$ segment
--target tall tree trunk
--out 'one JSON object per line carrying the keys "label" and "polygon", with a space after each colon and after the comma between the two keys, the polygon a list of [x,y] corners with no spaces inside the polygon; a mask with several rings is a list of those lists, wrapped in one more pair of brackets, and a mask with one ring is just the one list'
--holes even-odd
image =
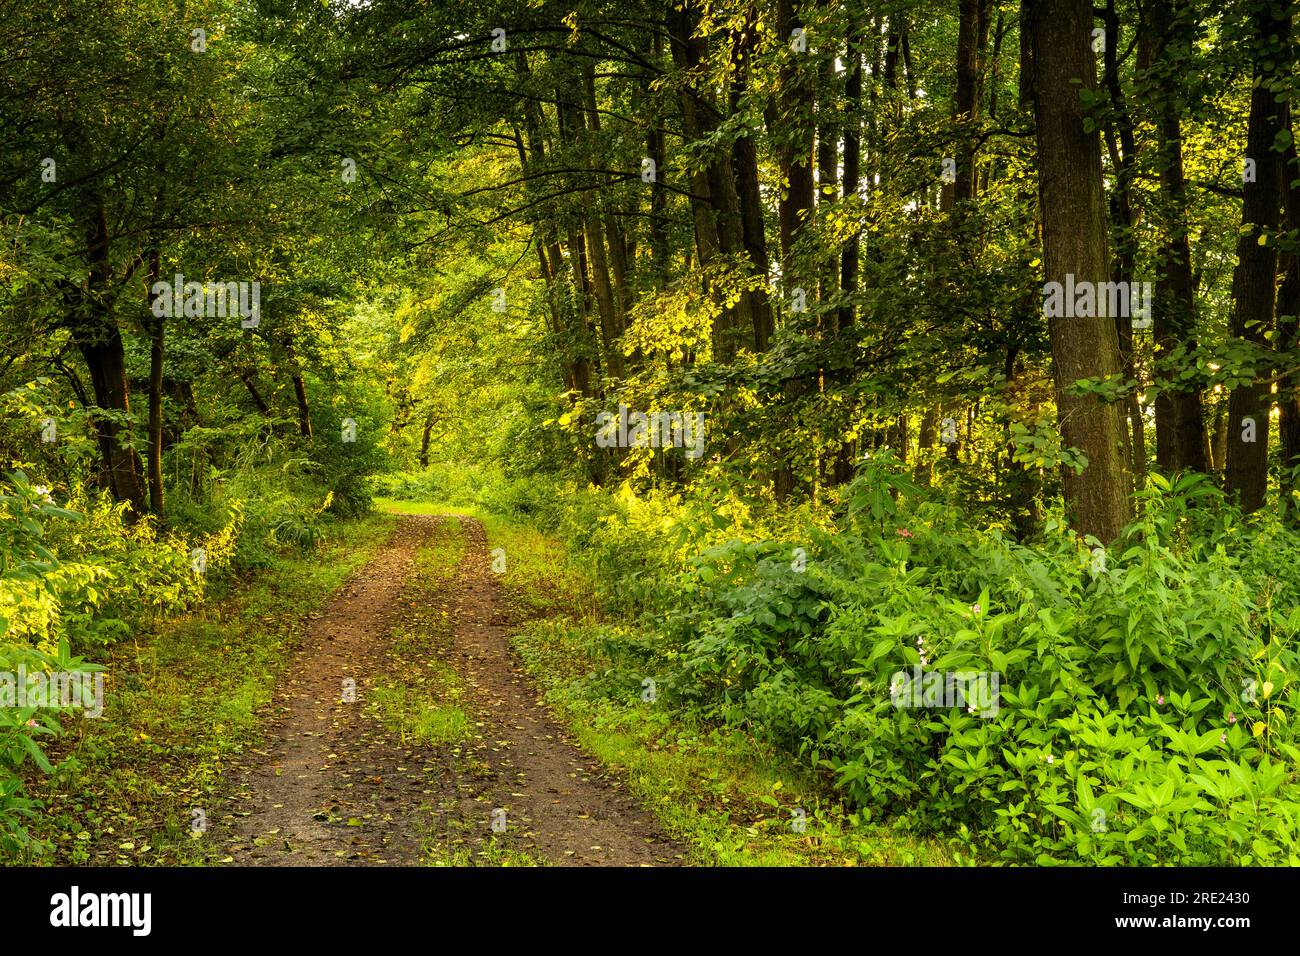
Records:
{"label": "tall tree trunk", "polygon": [[[816,199],[819,218],[824,207],[833,206],[839,198],[839,125],[837,117],[837,76],[832,57],[824,56],[820,69],[819,96],[816,108],[817,129],[816,136],[817,180]],[[823,303],[833,298],[839,290],[839,277],[835,262],[831,261],[823,265],[819,278],[820,298]],[[834,321],[832,315],[824,311],[819,318],[819,328],[829,320]],[[819,5],[824,8],[828,0],[819,0]]]}
{"label": "tall tree trunk", "polygon": [[[146,323],[150,341],[149,409],[148,432],[148,486],[151,512],[161,518],[165,514],[162,464],[163,448],[163,388],[165,353],[165,318],[152,316]],[[160,270],[160,254],[155,249],[150,255],[149,289],[159,280]]]}
{"label": "tall tree trunk", "polygon": [[[1300,476],[1293,477],[1293,470],[1300,468],[1300,386],[1293,375],[1280,380],[1277,400],[1279,407],[1280,511],[1285,521],[1292,527],[1300,526]],[[1277,294],[1276,310],[1278,327],[1276,346],[1279,352],[1294,357],[1300,347],[1300,254],[1293,249],[1283,255],[1284,275]],[[1294,185],[1300,177],[1300,166],[1293,137],[1288,140],[1283,169],[1282,180],[1286,230],[1293,235],[1300,235],[1300,186]],[[1292,128],[1291,112],[1288,107],[1288,129]]]}
{"label": "tall tree trunk", "polygon": [[1191,12],[1186,0],[1174,0],[1152,6],[1150,29],[1140,38],[1139,55],[1145,67],[1158,124],[1157,150],[1164,219],[1157,261],[1153,326],[1157,366],[1157,383],[1162,387],[1155,399],[1157,464],[1164,472],[1207,471],[1207,440],[1200,387],[1193,385],[1172,385],[1172,376],[1159,368],[1160,361],[1181,346],[1189,353],[1195,349],[1196,298],[1191,263],[1187,202],[1177,84],[1190,49]]}
{"label": "tall tree trunk", "polygon": [[[845,200],[856,200],[860,186],[862,141],[861,114],[863,83],[862,56],[863,26],[850,9],[845,68],[845,106],[843,124],[843,162],[842,195]],[[853,348],[848,333],[855,324],[856,310],[852,300],[858,289],[861,237],[860,230],[855,230],[846,243],[840,258],[840,288],[846,300],[838,311],[839,347],[847,350]],[[843,484],[852,478],[857,444],[850,440],[842,442],[832,470],[832,483]],[[845,373],[840,379],[846,380],[851,376]],[[857,410],[850,407],[850,415]]]}
{"label": "tall tree trunk", "polygon": [[975,128],[979,118],[984,53],[987,48],[989,0],[959,0],[959,27],[953,116],[960,128],[955,157],[955,181],[945,184],[941,193],[941,209],[947,210],[973,197],[975,182]]}
{"label": "tall tree trunk", "polygon": [[[1111,281],[1131,286],[1134,276],[1137,245],[1131,195],[1131,187],[1136,168],[1136,141],[1119,74],[1119,20],[1114,0],[1106,0],[1104,15],[1105,44],[1104,61],[1105,86],[1110,102],[1112,120],[1106,124],[1106,142],[1112,166],[1116,171],[1116,185],[1110,196],[1110,212],[1116,235],[1116,248],[1112,262]],[[1133,351],[1134,347],[1132,314],[1114,316],[1125,380],[1133,386],[1124,402],[1131,432],[1125,439],[1129,448],[1130,468],[1140,483],[1147,472],[1144,417],[1136,393],[1136,368]],[[1130,297],[1130,312],[1137,306]]]}
{"label": "tall tree trunk", "polygon": [[119,329],[112,317],[113,283],[112,265],[109,253],[109,230],[103,203],[95,202],[88,232],[90,267],[86,291],[78,296],[72,321],[74,337],[88,369],[96,405],[111,415],[97,418],[94,425],[108,485],[115,500],[128,502],[131,519],[143,516],[147,510],[145,487],[138,455],[130,443],[130,428],[119,421],[130,417],[130,398],[123,343]]}
{"label": "tall tree trunk", "polygon": [[300,436],[310,439],[313,435],[310,414],[310,409],[304,379],[301,373],[295,372],[292,377],[296,402]]}
{"label": "tall tree trunk", "polygon": [[[1068,273],[1078,282],[1104,283],[1109,280],[1106,204],[1102,181],[1099,134],[1086,131],[1079,90],[1096,90],[1095,69],[1090,44],[1092,12],[1089,0],[1027,0],[1033,3],[1035,111],[1046,280],[1064,284]],[[1064,443],[1081,451],[1088,461],[1081,473],[1065,467],[1062,482],[1073,529],[1106,542],[1116,539],[1131,516],[1131,479],[1123,451],[1124,429],[1119,407],[1091,395],[1071,395],[1068,388],[1081,379],[1119,375],[1122,368],[1114,319],[1103,316],[1088,318],[1048,318],[1054,370],[1056,403]]]}
{"label": "tall tree trunk", "polygon": [[[746,130],[739,133],[733,145],[732,163],[740,209],[744,248],[756,274],[764,277],[764,288],[743,293],[750,301],[749,310],[752,322],[753,348],[758,352],[767,351],[774,333],[774,317],[766,290],[766,280],[770,273],[758,169],[758,157],[753,138]],[[751,3],[747,10],[745,25],[740,35],[735,38],[737,67],[731,93],[731,110],[734,114],[747,107],[745,99],[748,94],[752,56],[757,40],[758,25],[756,5]]]}
{"label": "tall tree trunk", "polygon": [[[1290,15],[1274,16],[1273,3],[1261,3],[1253,18],[1255,49],[1246,156],[1255,161],[1256,179],[1243,184],[1242,225],[1237,248],[1237,265],[1233,279],[1234,310],[1231,329],[1234,337],[1264,348],[1273,318],[1277,258],[1275,242],[1260,245],[1260,237],[1278,227],[1283,157],[1274,146],[1285,127],[1286,102],[1270,88],[1274,79],[1290,72]],[[1237,498],[1244,512],[1250,513],[1262,506],[1266,498],[1270,392],[1262,380],[1267,370],[1256,367],[1253,381],[1234,388],[1229,400],[1228,446],[1225,485],[1229,494]],[[1253,422],[1253,436],[1247,422]]]}
{"label": "tall tree trunk", "polygon": [[[849,29],[845,70],[845,106],[843,126],[843,171],[842,194],[845,199],[856,198],[860,187],[862,142],[861,115],[863,82],[862,67],[862,30],[860,22],[852,21]],[[840,287],[847,298],[857,292],[860,263],[861,231],[856,229],[847,241],[841,254]],[[851,327],[855,320],[855,306],[849,300],[839,309],[838,328],[845,330]]]}
{"label": "tall tree trunk", "polygon": [[[548,304],[560,354],[561,375],[567,389],[573,390],[585,397],[592,396],[592,377],[591,364],[584,351],[585,337],[576,326],[573,320],[578,309],[576,296],[571,294],[571,286],[565,274],[557,224],[543,214],[537,218],[539,268],[547,289]],[[525,175],[541,170],[546,164],[545,115],[536,101],[527,98],[523,103],[524,137],[517,140],[521,171]],[[516,55],[516,68],[521,79],[528,80],[530,73],[526,52],[519,50]],[[525,188],[533,195],[531,184]]]}
{"label": "tall tree trunk", "polygon": [[[801,287],[807,296],[815,287],[815,276],[807,275],[796,259],[795,244],[799,232],[812,223],[815,187],[813,170],[815,136],[814,113],[814,68],[811,50],[800,52],[790,48],[791,38],[796,28],[804,28],[804,20],[794,0],[776,0],[776,22],[778,41],[786,44],[779,76],[779,94],[768,101],[765,119],[769,134],[776,138],[778,167],[781,183],[778,205],[779,234],[782,260],[782,280],[788,296]],[[779,463],[772,476],[774,494],[779,500],[788,497],[794,491],[795,479],[788,449],[777,449]],[[786,386],[787,398],[794,398],[805,389],[805,382],[792,381]]]}
{"label": "tall tree trunk", "polygon": [[[793,244],[798,231],[811,215],[814,203],[813,153],[814,140],[812,67],[809,54],[787,50],[781,69],[778,102],[769,103],[767,117],[769,133],[779,136],[777,155],[782,187],[778,202],[779,230],[783,270],[787,283],[793,278]],[[778,40],[788,45],[794,30],[804,25],[793,0],[776,0],[776,19]]]}

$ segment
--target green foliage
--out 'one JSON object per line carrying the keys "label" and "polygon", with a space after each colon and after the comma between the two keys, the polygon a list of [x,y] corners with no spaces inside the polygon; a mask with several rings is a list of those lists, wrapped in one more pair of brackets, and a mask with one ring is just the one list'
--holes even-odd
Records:
{"label": "green foliage", "polygon": [[[48,620],[50,609],[81,598],[86,579],[61,576],[63,569],[45,541],[44,523],[51,519],[77,519],[77,514],[52,505],[45,489],[31,486],[22,472],[7,475],[6,486],[0,486],[0,850],[7,854],[39,848],[28,833],[24,821],[35,815],[38,804],[24,794],[22,767],[29,759],[41,772],[50,773],[54,769],[39,741],[62,733],[56,707],[27,706],[26,685],[37,674],[87,675],[101,669],[70,653],[69,634],[52,634]],[[44,618],[37,641],[33,643],[31,617]],[[73,707],[89,703],[73,699]]]}
{"label": "green foliage", "polygon": [[[864,470],[849,490],[850,505],[834,532],[809,531],[806,570],[793,568],[788,544],[771,540],[737,542],[702,553],[694,570],[707,611],[691,617],[699,633],[682,647],[681,692],[707,714],[744,726],[828,772],[865,814],[898,817],[921,832],[941,832],[1008,861],[1125,864],[1297,863],[1295,818],[1300,806],[1289,794],[1300,752],[1295,735],[1297,644],[1300,616],[1290,569],[1300,538],[1267,521],[1247,528],[1201,479],[1154,480],[1140,497],[1141,515],[1103,559],[1063,530],[1049,526],[1037,547],[1021,545],[916,498],[894,500],[887,472]],[[998,673],[1001,705],[990,719],[962,709],[899,707],[891,697],[891,680],[923,662],[926,670]]]}

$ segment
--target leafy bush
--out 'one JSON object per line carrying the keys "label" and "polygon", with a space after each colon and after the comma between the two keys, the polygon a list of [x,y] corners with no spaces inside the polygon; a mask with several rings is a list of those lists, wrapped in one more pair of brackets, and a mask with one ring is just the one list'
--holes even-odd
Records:
{"label": "leafy bush", "polygon": [[[623,663],[593,679],[613,697],[635,695],[644,676],[655,678],[661,706],[689,707],[705,718],[736,725],[806,761],[842,790],[865,818],[890,817],[920,833],[946,833],[960,853],[1012,863],[1150,864],[1300,863],[1297,830],[1296,652],[1300,621],[1300,536],[1263,513],[1246,521],[1204,477],[1151,478],[1137,498],[1137,519],[1110,548],[1077,537],[1050,518],[1038,540],[1024,544],[983,526],[912,484],[903,465],[883,451],[864,464],[833,510],[808,506],[793,515],[708,471],[682,494],[573,488],[538,478],[475,481],[464,496],[476,504],[556,530],[591,562],[607,613],[641,618],[641,629],[601,627],[607,659]],[[964,708],[897,708],[889,691],[898,671],[924,666],[925,671],[998,674],[997,712],[983,717]],[[388,493],[444,495],[455,489],[446,472],[431,471],[389,484]]]}
{"label": "leafy bush", "polygon": [[[0,703],[0,850],[9,855],[24,849],[38,849],[23,827],[23,820],[34,815],[37,804],[23,793],[22,766],[28,758],[47,774],[53,770],[37,738],[62,732],[54,709],[25,706],[26,702],[18,693],[18,683],[39,672],[89,673],[100,669],[71,654],[69,634],[57,632],[51,625],[57,609],[67,601],[81,602],[90,588],[87,575],[69,575],[46,545],[43,523],[50,518],[77,519],[79,515],[53,505],[45,488],[30,485],[22,472],[8,475],[8,489],[0,489],[0,673],[4,678],[4,698]],[[40,619],[42,627],[21,623],[24,617]]]}
{"label": "leafy bush", "polygon": [[[867,816],[897,815],[919,830],[960,834],[957,841],[1008,861],[1125,864],[1299,863],[1295,782],[1296,641],[1300,626],[1293,557],[1300,538],[1267,518],[1247,525],[1201,477],[1169,482],[1157,475],[1139,498],[1140,517],[1109,551],[1053,525],[1033,548],[966,524],[952,511],[922,501],[890,459],[869,463],[848,490],[848,506],[834,531],[807,528],[803,570],[790,541],[735,541],[706,550],[693,564],[704,613],[688,613],[696,635],[685,642],[679,693],[713,715],[790,749],[827,771]],[[990,720],[962,708],[898,708],[890,694],[897,672],[922,667],[936,671],[1000,674],[1000,706]]]}

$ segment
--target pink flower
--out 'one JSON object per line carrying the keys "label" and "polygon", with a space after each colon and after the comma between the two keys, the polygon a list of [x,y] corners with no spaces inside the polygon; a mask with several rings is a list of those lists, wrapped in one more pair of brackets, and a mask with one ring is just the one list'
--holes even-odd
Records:
{"label": "pink flower", "polygon": [[1229,712],[1227,718],[1229,723],[1235,723],[1237,719],[1234,712]]}
{"label": "pink flower", "polygon": [[978,603],[972,606],[972,611],[975,615],[979,615],[982,611],[981,607]]}
{"label": "pink flower", "polygon": [[30,719],[25,723],[29,727],[36,727],[38,722],[34,719]]}
{"label": "pink flower", "polygon": [[1226,743],[1226,733],[1221,733],[1220,740],[1221,743]]}
{"label": "pink flower", "polygon": [[1157,705],[1162,707],[1165,703],[1165,700],[1162,694],[1157,697]]}
{"label": "pink flower", "polygon": [[896,529],[896,534],[901,537],[908,538],[912,538],[912,534],[909,529],[904,528]]}

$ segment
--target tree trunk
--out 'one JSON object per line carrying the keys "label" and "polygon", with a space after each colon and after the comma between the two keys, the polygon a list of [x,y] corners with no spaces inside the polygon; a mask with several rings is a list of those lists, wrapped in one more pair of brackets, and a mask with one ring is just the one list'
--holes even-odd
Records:
{"label": "tree trunk", "polygon": [[300,373],[295,373],[292,377],[296,401],[300,435],[308,439],[312,438],[312,428],[307,394],[303,377]]}
{"label": "tree trunk", "polygon": [[931,483],[933,478],[933,462],[930,453],[936,438],[940,410],[936,407],[928,407],[922,415],[918,431],[917,453],[913,476],[917,484],[927,488]]}
{"label": "tree trunk", "polygon": [[[787,51],[780,73],[779,102],[769,104],[767,118],[768,132],[780,136],[777,158],[782,184],[778,205],[780,242],[784,277],[788,285],[794,279],[792,250],[796,234],[811,214],[814,203],[813,150],[814,142],[812,73],[809,54]],[[777,40],[788,45],[792,32],[804,23],[796,10],[794,0],[776,0]]]}
{"label": "tree trunk", "polygon": [[[1291,17],[1277,18],[1266,4],[1255,12],[1255,65],[1245,155],[1255,162],[1255,181],[1246,181],[1242,188],[1242,227],[1236,247],[1236,268],[1232,276],[1232,336],[1265,347],[1272,320],[1278,260],[1276,244],[1260,245],[1260,235],[1277,230],[1282,182],[1282,156],[1273,146],[1286,124],[1286,101],[1269,89],[1269,80],[1286,72],[1290,59]],[[1256,367],[1252,381],[1233,389],[1229,402],[1229,439],[1225,487],[1248,514],[1264,505],[1269,479],[1269,390],[1262,380],[1270,369]]]}
{"label": "tree trunk", "polygon": [[[1278,403],[1279,407],[1280,511],[1285,521],[1292,527],[1300,526],[1300,477],[1292,474],[1300,465],[1300,389],[1293,375],[1279,381]],[[1275,348],[1280,352],[1294,357],[1300,345],[1300,254],[1293,250],[1284,253],[1284,276],[1278,290],[1276,308],[1278,331]],[[1300,187],[1293,185],[1300,176],[1300,168],[1293,136],[1288,142],[1284,161],[1282,179],[1286,230],[1294,234],[1300,234]],[[1288,107],[1288,129],[1292,126]]]}
{"label": "tree trunk", "polygon": [[[744,248],[756,273],[766,280],[770,273],[758,169],[757,151],[752,136],[745,130],[738,135],[733,145],[732,163],[740,209]],[[748,92],[752,53],[757,41],[757,9],[750,5],[743,32],[735,38],[737,67],[731,95],[731,108],[733,113],[740,109]],[[764,289],[744,293],[750,301],[749,310],[752,320],[753,348],[758,352],[767,351],[774,333],[774,319],[764,282]]]}
{"label": "tree trunk", "polygon": [[252,379],[252,373],[243,373],[239,376],[241,382],[245,385],[246,389],[258,410],[265,416],[269,416],[270,412],[269,407],[261,395]]}
{"label": "tree trunk", "polygon": [[[1110,214],[1116,234],[1116,250],[1112,261],[1111,282],[1130,284],[1134,278],[1137,245],[1131,195],[1131,186],[1137,161],[1136,142],[1120,79],[1118,54],[1120,45],[1119,22],[1114,0],[1107,0],[1104,12],[1105,35],[1104,72],[1106,89],[1110,102],[1112,120],[1106,124],[1106,142],[1112,167],[1116,172],[1116,185],[1110,196]],[[1141,485],[1146,474],[1145,424],[1137,393],[1132,314],[1114,316],[1125,378],[1131,389],[1125,401],[1125,409],[1132,435],[1126,435],[1131,470]],[[1130,297],[1130,314],[1135,307]]]}
{"label": "tree trunk", "polygon": [[[1274,18],[1270,4],[1263,3],[1253,17],[1255,34],[1254,75],[1248,124],[1246,157],[1255,161],[1256,179],[1243,184],[1242,227],[1237,246],[1237,265],[1233,279],[1234,310],[1231,329],[1233,337],[1264,347],[1273,318],[1277,257],[1275,243],[1259,244],[1260,235],[1274,231],[1279,223],[1282,158],[1274,146],[1280,132],[1285,129],[1286,101],[1270,90],[1270,80],[1289,71],[1290,55],[1290,17]],[[1229,399],[1228,445],[1225,487],[1247,514],[1261,508],[1266,498],[1270,392],[1262,380],[1267,370],[1256,367],[1253,381],[1235,388]],[[1253,436],[1247,422],[1253,421]]]}
{"label": "tree trunk", "polygon": [[[148,485],[151,512],[161,518],[165,515],[162,465],[163,447],[163,388],[165,353],[165,318],[152,317],[152,321],[146,321],[150,342],[150,370],[148,394],[149,404],[148,437]],[[159,280],[160,268],[160,254],[155,250],[150,257],[149,287]]]}
{"label": "tree trunk", "polygon": [[984,53],[987,48],[989,0],[959,0],[959,31],[956,58],[957,69],[953,115],[959,128],[955,162],[956,181],[944,184],[941,194],[941,209],[950,210],[956,204],[973,198],[975,181],[975,125],[979,118]]}
{"label": "tree trunk", "polygon": [[89,231],[89,250],[90,266],[87,290],[77,296],[72,332],[89,371],[96,405],[112,417],[96,417],[95,428],[107,482],[115,500],[128,502],[130,508],[129,517],[137,518],[147,513],[146,494],[138,456],[130,442],[130,428],[121,421],[130,417],[129,383],[126,372],[124,348],[120,332],[110,313],[113,281],[107,218],[102,204],[96,203]]}
{"label": "tree trunk", "polygon": [[[788,297],[796,289],[803,289],[807,297],[815,286],[815,277],[806,274],[795,257],[795,242],[800,230],[809,225],[813,213],[815,186],[813,169],[815,137],[812,51],[799,52],[790,48],[792,33],[805,24],[794,0],[776,0],[777,41],[786,45],[779,74],[779,94],[767,103],[765,119],[769,134],[778,142],[776,153],[781,185],[778,201],[779,234],[782,264],[782,281]],[[788,497],[795,489],[795,478],[788,449],[777,448],[778,465],[772,473],[773,491],[779,501]],[[786,386],[787,398],[791,399],[803,392],[806,383],[791,381]]]}
{"label": "tree trunk", "polygon": [[[1067,273],[1077,282],[1105,283],[1109,278],[1106,208],[1101,171],[1101,149],[1097,132],[1086,132],[1079,90],[1095,90],[1095,70],[1090,44],[1092,12],[1089,0],[1028,0],[1033,3],[1034,97],[1046,280],[1065,284]],[[1088,461],[1080,474],[1066,466],[1063,476],[1064,494],[1073,529],[1107,543],[1116,539],[1131,516],[1131,478],[1123,452],[1124,428],[1119,407],[1091,395],[1071,395],[1067,389],[1080,379],[1116,376],[1122,371],[1118,340],[1113,317],[1048,318],[1059,422],[1065,446],[1079,449]]]}
{"label": "tree trunk", "polygon": [[[863,78],[861,45],[863,36],[862,23],[851,19],[848,32],[845,71],[845,108],[843,122],[843,162],[842,195],[845,200],[856,199],[860,186],[862,141],[861,116]],[[857,229],[848,239],[840,257],[840,289],[846,300],[837,312],[837,326],[840,333],[838,347],[845,350],[853,347],[847,332],[856,324],[856,310],[852,298],[857,292],[860,267],[861,232]],[[832,482],[839,485],[848,481],[853,477],[856,442],[846,441],[841,444],[832,469]],[[837,377],[846,381],[852,373],[843,374]],[[850,415],[857,410],[850,406]]]}
{"label": "tree trunk", "polygon": [[423,425],[419,458],[420,468],[427,468],[429,465],[429,454],[431,438],[431,434],[434,423],[434,418],[431,413],[426,416]]}
{"label": "tree trunk", "polygon": [[1153,329],[1156,350],[1157,382],[1162,387],[1155,401],[1157,464],[1165,472],[1208,471],[1207,442],[1200,387],[1193,385],[1172,386],[1173,374],[1159,367],[1161,359],[1181,346],[1189,353],[1195,349],[1196,304],[1189,239],[1188,211],[1176,83],[1191,42],[1185,36],[1191,24],[1186,0],[1174,0],[1153,6],[1151,27],[1140,43],[1140,59],[1149,61],[1149,78],[1158,126],[1157,146],[1159,157],[1160,187],[1165,219],[1157,259]]}

